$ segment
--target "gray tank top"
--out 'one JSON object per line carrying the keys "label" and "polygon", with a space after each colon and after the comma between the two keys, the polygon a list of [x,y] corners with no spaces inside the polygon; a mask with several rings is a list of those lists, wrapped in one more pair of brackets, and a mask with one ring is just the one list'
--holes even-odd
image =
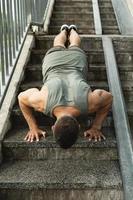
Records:
{"label": "gray tank top", "polygon": [[78,49],[68,49],[70,50],[65,49],[61,51],[55,51],[45,56],[42,67],[43,79],[44,84],[48,89],[48,97],[46,105],[46,109],[44,110],[44,114],[51,116],[53,116],[52,113],[53,109],[58,106],[73,106],[79,109],[82,115],[83,114],[87,114],[88,112],[88,93],[90,89],[90,87],[87,83],[88,67],[86,55],[84,53],[80,48],[76,47],[74,47]]}

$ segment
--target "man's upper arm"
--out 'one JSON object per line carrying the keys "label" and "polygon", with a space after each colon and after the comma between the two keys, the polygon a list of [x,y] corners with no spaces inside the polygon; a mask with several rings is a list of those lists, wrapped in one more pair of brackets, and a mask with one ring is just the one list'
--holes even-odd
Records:
{"label": "man's upper arm", "polygon": [[38,92],[38,89],[34,88],[32,88],[27,90],[23,92],[21,92],[18,96],[18,98],[19,102],[20,102],[26,105],[27,106],[32,107],[30,100],[34,93]]}

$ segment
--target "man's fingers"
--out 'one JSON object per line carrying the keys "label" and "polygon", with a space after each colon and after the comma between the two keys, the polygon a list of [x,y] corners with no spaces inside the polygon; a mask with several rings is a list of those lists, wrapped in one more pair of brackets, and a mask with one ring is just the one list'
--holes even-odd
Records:
{"label": "man's fingers", "polygon": [[31,138],[30,134],[27,139],[27,142],[30,142],[30,136]]}
{"label": "man's fingers", "polygon": [[41,129],[40,134],[43,135],[44,139],[46,136],[46,131],[42,131]]}
{"label": "man's fingers", "polygon": [[36,138],[37,143],[39,141],[39,137],[37,133],[36,136],[35,135]]}
{"label": "man's fingers", "polygon": [[102,133],[101,137],[105,140],[106,140],[106,138]]}
{"label": "man's fingers", "polygon": [[87,131],[85,131],[84,134],[85,137],[88,137],[89,136],[89,132]]}
{"label": "man's fingers", "polygon": [[98,137],[96,136],[94,136],[94,141],[97,142]]}
{"label": "man's fingers", "polygon": [[27,140],[29,135],[25,135],[27,136],[23,139],[26,140]]}
{"label": "man's fingers", "polygon": [[87,137],[87,132],[84,132],[84,136]]}
{"label": "man's fingers", "polygon": [[92,136],[90,135],[88,138],[89,142],[90,141],[92,140]]}
{"label": "man's fingers", "polygon": [[101,141],[101,136],[99,136],[98,139],[98,141]]}
{"label": "man's fingers", "polygon": [[33,142],[34,138],[34,135],[31,135],[30,142]]}

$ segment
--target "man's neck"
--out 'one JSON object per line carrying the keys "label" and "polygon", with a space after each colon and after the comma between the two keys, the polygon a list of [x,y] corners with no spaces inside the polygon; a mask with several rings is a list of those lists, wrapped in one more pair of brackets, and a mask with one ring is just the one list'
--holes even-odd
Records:
{"label": "man's neck", "polygon": [[70,107],[58,106],[60,107],[56,107],[53,112],[53,115],[58,119],[61,117],[65,116],[69,116],[76,117],[80,115],[80,111],[76,108],[74,107]]}

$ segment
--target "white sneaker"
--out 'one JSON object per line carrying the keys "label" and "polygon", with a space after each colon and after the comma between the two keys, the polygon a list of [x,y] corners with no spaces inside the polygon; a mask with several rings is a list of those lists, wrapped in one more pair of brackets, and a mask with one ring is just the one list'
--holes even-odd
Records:
{"label": "white sneaker", "polygon": [[69,26],[69,33],[72,29],[75,30],[77,33],[77,26],[73,24]]}
{"label": "white sneaker", "polygon": [[66,24],[65,24],[61,26],[60,31],[66,30],[68,33],[69,29],[69,26]]}

